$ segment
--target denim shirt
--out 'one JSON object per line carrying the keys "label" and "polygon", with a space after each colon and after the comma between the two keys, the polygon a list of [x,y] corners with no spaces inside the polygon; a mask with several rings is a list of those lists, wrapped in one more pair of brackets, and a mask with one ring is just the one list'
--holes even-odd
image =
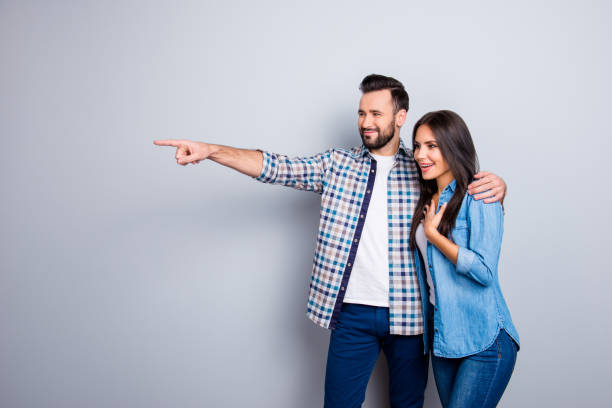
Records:
{"label": "denim shirt", "polygon": [[[428,241],[427,246],[427,260],[434,284],[436,303],[435,307],[429,303],[423,260],[417,247],[413,252],[420,286],[424,316],[430,316],[432,306],[434,327],[425,326],[425,339],[431,338],[429,331],[433,329],[433,354],[440,357],[457,358],[475,354],[488,348],[492,345],[501,329],[505,330],[518,345],[519,337],[500,289],[498,278],[498,264],[503,232],[503,212],[499,202],[486,204],[481,200],[475,200],[467,192],[463,199],[454,227],[451,231],[452,239],[459,247],[456,266]],[[457,182],[453,180],[442,192],[437,209],[453,197]]]}

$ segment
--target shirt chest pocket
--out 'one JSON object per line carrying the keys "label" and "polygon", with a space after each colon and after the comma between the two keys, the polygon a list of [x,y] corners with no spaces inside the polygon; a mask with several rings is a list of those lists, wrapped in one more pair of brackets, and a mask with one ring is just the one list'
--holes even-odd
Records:
{"label": "shirt chest pocket", "polygon": [[457,219],[454,227],[451,232],[452,234],[452,240],[460,247],[467,247],[468,242],[469,238],[469,231],[467,221],[464,219]]}

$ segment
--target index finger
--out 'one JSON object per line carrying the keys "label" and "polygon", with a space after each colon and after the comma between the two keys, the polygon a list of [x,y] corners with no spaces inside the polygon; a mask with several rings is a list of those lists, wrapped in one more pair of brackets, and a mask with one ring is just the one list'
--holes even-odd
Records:
{"label": "index finger", "polygon": [[177,140],[155,140],[154,143],[155,145],[162,146],[167,146],[180,147],[181,143],[182,145],[181,141]]}
{"label": "index finger", "polygon": [[[469,184],[468,187],[470,189],[474,189],[478,187],[486,184],[492,181],[486,176],[488,176],[488,172],[487,174]],[[480,174],[482,173],[477,173]]]}
{"label": "index finger", "polygon": [[491,174],[490,172],[486,171],[480,171],[473,176],[477,179],[485,177]]}

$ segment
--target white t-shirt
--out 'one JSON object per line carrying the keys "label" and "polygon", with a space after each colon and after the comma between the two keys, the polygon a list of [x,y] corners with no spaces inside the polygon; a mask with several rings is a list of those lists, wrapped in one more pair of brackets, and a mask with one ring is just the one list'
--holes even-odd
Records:
{"label": "white t-shirt", "polygon": [[389,280],[388,217],[387,184],[389,173],[395,162],[395,156],[385,156],[375,155],[370,153],[377,163],[377,170],[369,205],[353,267],[343,302],[385,307],[389,307]]}

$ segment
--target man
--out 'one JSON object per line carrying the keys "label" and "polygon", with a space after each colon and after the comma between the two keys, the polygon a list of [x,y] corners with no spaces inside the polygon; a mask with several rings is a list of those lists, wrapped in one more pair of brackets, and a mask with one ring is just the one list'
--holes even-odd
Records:
{"label": "man", "polygon": [[[406,120],[409,98],[402,84],[393,78],[371,74],[362,81],[358,125],[363,145],[352,149],[332,149],[309,158],[293,158],[256,150],[247,150],[198,142],[169,140],[155,141],[156,145],[176,147],[176,163],[183,165],[209,159],[242,172],[263,182],[283,185],[322,194],[321,215],[307,309],[308,318],[323,327],[331,329],[325,384],[325,408],[360,407],[364,400],[368,380],[381,348],[386,353],[389,369],[391,407],[422,407],[426,383],[428,363],[424,348],[424,319],[414,261],[409,250],[411,219],[419,194],[418,172],[411,150],[400,140],[400,129]],[[505,195],[505,183],[496,176],[488,173],[478,173],[477,181],[470,186],[471,193],[481,193],[474,198],[489,197],[489,201],[499,200]]]}

